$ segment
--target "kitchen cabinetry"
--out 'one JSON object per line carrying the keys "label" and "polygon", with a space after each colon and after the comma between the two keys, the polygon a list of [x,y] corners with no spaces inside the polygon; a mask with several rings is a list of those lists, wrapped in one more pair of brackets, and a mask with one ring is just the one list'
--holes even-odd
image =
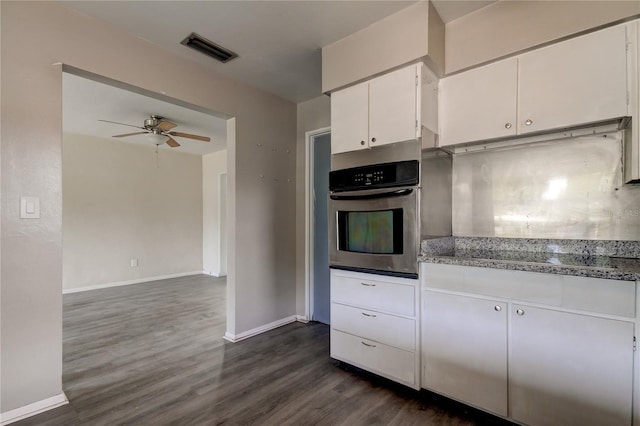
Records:
{"label": "kitchen cabinetry", "polygon": [[640,122],[640,19],[628,25],[629,45],[628,55],[629,91],[629,106],[631,118],[631,130],[627,130],[624,145],[624,156],[623,163],[624,179],[625,183],[636,183],[640,182],[640,125],[637,124]]}
{"label": "kitchen cabinetry", "polygon": [[482,140],[516,135],[517,121],[516,113],[517,99],[517,59],[512,58],[445,78],[440,81],[440,102],[439,106],[440,126],[440,146],[450,145],[477,140]]}
{"label": "kitchen cabinetry", "polygon": [[369,90],[368,83],[364,83],[333,93],[331,97],[331,124],[332,132],[331,149],[333,154],[367,148],[369,137]]}
{"label": "kitchen cabinetry", "polygon": [[417,320],[418,304],[418,280],[360,273],[331,269],[331,357],[351,364],[414,388],[419,389],[419,325]]}
{"label": "kitchen cabinetry", "polygon": [[627,23],[544,47],[519,56],[448,77],[440,81],[440,146],[520,135],[565,128],[623,117],[629,114],[627,103]]}
{"label": "kitchen cabinetry", "polygon": [[627,116],[627,72],[626,25],[620,25],[559,43],[519,56],[518,133],[522,134],[544,130],[568,127]]}
{"label": "kitchen cabinetry", "polygon": [[422,299],[423,303],[422,330],[423,341],[429,343],[422,346],[423,371],[422,386],[439,392],[447,396],[506,417],[507,411],[507,302],[435,291],[424,291]]}
{"label": "kitchen cabinetry", "polygon": [[509,366],[509,397],[512,419],[526,424],[539,425],[579,424],[583,425],[630,424],[632,415],[633,345],[634,324],[629,322],[534,307],[521,304],[513,304],[510,311],[512,326],[510,341],[511,350]]}
{"label": "kitchen cabinetry", "polygon": [[423,387],[518,422],[533,425],[578,424],[585,425],[630,424],[632,416],[633,360],[636,283],[632,282],[495,269],[422,263],[421,268],[423,292],[422,337]]}
{"label": "kitchen cabinetry", "polygon": [[[423,125],[436,130],[433,115],[423,111],[423,107],[427,108],[428,100],[433,99],[429,107],[433,109],[437,106],[437,78],[422,64],[416,64],[381,76],[331,94],[332,154],[360,150],[382,145],[420,138]],[[427,100],[422,99],[426,96]]]}

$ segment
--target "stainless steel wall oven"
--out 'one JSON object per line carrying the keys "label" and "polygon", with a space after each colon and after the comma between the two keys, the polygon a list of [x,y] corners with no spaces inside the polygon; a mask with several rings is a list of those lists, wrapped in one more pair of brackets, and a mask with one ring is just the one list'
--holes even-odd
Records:
{"label": "stainless steel wall oven", "polygon": [[370,165],[330,171],[329,238],[330,267],[365,272],[414,278],[418,278],[418,268],[417,259],[419,239],[419,188],[420,166],[418,160],[410,160]]}

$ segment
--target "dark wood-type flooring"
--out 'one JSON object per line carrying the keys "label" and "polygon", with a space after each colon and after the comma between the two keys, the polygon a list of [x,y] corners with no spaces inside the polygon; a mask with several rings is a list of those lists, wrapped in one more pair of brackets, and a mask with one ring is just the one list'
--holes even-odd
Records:
{"label": "dark wood-type flooring", "polygon": [[222,340],[225,329],[225,280],[202,275],[65,295],[63,311],[63,388],[71,403],[14,424],[19,426],[34,425],[400,425],[505,425],[504,421],[425,391],[418,392],[329,358],[329,327],[319,323],[294,323],[234,344]]}

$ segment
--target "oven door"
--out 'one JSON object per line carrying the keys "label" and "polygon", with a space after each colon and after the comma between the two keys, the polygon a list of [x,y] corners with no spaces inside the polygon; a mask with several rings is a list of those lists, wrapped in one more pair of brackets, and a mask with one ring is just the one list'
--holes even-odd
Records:
{"label": "oven door", "polygon": [[334,268],[408,277],[417,278],[417,247],[418,243],[417,226],[418,187],[392,188],[334,193],[330,195],[329,210],[329,248],[330,266]]}

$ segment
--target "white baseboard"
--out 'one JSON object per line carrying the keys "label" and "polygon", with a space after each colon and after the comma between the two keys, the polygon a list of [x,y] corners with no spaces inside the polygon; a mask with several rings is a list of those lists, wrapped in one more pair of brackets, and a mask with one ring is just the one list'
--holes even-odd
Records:
{"label": "white baseboard", "polygon": [[224,277],[228,274],[225,273],[209,271],[203,271],[204,274],[216,277]]}
{"label": "white baseboard", "polygon": [[151,277],[149,277],[132,280],[116,282],[100,284],[91,286],[71,288],[63,289],[63,294],[67,294],[114,287],[129,285],[153,281],[187,276],[198,275],[203,274],[203,271],[193,271],[191,272],[180,273]]}
{"label": "white baseboard", "polygon": [[296,321],[301,322],[306,324],[307,323],[310,321],[308,317],[306,316],[300,315],[296,315]]}
{"label": "white baseboard", "polygon": [[41,413],[58,407],[67,404],[68,400],[63,391],[62,393],[46,399],[2,413],[0,413],[0,424],[3,426]]}
{"label": "white baseboard", "polygon": [[297,321],[296,315],[293,315],[264,325],[238,334],[232,334],[227,331],[222,338],[228,341],[234,343],[265,332]]}

